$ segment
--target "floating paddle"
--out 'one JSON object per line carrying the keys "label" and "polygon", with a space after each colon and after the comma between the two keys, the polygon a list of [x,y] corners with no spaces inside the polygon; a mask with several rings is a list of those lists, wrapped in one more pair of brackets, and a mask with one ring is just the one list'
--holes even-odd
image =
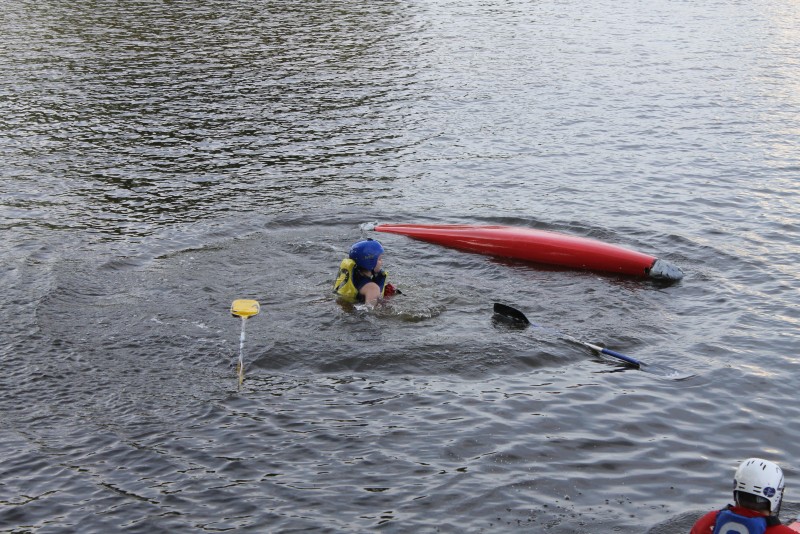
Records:
{"label": "floating paddle", "polygon": [[583,341],[553,329],[532,323],[522,312],[512,307],[499,303],[494,303],[494,313],[526,326],[531,325],[542,329],[549,330],[561,337],[568,340],[582,345],[600,353],[608,355],[635,366],[640,370],[674,378],[685,378],[692,375],[682,374],[677,370],[661,365],[649,365],[637,359],[609,349]]}
{"label": "floating paddle", "polygon": [[231,314],[236,317],[241,317],[242,321],[242,326],[240,338],[240,343],[239,360],[237,366],[238,384],[241,388],[244,378],[243,350],[245,338],[245,325],[247,319],[258,314],[260,310],[260,305],[256,300],[244,299],[238,299],[233,302],[231,306]]}

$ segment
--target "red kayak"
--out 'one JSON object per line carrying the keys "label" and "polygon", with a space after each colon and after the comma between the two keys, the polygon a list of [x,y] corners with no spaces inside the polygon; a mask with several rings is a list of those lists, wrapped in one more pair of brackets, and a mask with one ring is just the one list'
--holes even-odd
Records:
{"label": "red kayak", "polygon": [[374,227],[375,231],[399,234],[441,245],[477,253],[572,268],[670,280],[680,280],[684,274],[678,267],[658,258],[595,240],[528,228],[501,226],[460,225],[379,224]]}

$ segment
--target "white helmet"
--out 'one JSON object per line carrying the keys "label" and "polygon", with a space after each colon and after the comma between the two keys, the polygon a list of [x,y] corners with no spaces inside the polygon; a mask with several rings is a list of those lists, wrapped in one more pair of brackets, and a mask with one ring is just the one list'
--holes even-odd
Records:
{"label": "white helmet", "polygon": [[779,466],[773,462],[757,458],[750,458],[741,463],[734,476],[734,498],[737,492],[742,492],[766,499],[770,504],[770,512],[776,516],[780,508],[785,485],[783,472]]}

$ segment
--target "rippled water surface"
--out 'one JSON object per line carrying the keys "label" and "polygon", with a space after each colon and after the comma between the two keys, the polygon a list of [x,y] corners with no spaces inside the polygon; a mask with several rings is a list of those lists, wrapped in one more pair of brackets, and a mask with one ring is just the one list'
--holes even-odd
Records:
{"label": "rippled water surface", "polygon": [[[680,2],[309,1],[143,2],[14,2],[0,4],[0,340],[0,528],[4,532],[388,531],[402,532],[686,533],[700,513],[727,503],[733,469],[746,456],[765,456],[783,465],[788,482],[783,519],[800,514],[798,430],[800,203],[800,5],[791,0]],[[684,269],[685,279],[669,284],[506,261],[359,229],[365,221],[515,225],[595,238],[666,259]],[[337,304],[329,292],[339,262],[362,235],[377,236],[388,250],[384,263],[404,294],[372,312]],[[568,339],[571,335],[692,376],[679,380],[625,366]],[[236,298],[257,298],[262,313],[246,322],[244,385],[236,387],[241,321],[228,313]],[[494,301],[517,307],[542,328],[519,329],[492,316]]]}

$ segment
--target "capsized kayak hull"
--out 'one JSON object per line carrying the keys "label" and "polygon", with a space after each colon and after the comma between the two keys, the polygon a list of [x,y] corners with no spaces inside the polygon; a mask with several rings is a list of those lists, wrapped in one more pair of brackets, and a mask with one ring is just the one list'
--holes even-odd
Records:
{"label": "capsized kayak hull", "polygon": [[374,227],[375,231],[399,234],[440,245],[477,253],[584,270],[589,270],[660,279],[677,280],[683,277],[682,270],[669,263],[652,256],[595,240],[552,232],[527,228],[505,226],[461,225],[379,224]]}

